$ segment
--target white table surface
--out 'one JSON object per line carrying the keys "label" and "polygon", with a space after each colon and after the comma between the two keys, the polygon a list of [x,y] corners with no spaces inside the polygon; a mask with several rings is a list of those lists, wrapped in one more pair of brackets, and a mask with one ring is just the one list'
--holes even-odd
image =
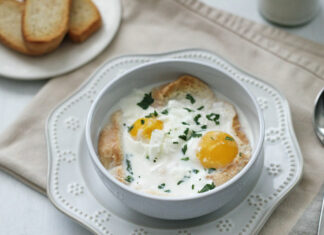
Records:
{"label": "white table surface", "polygon": [[[82,235],[91,233],[61,213],[51,204],[47,198],[3,172],[0,171],[0,234],[13,235],[30,235],[41,234],[54,235],[75,234]],[[10,125],[13,120],[19,116],[19,114],[39,90],[47,81],[39,81],[25,82],[12,80],[0,77],[0,132]],[[262,23],[269,24],[259,14],[257,8],[257,0],[244,1],[230,0],[201,0],[213,6],[253,20]],[[320,11],[316,18],[308,24],[300,27],[292,28],[282,28],[290,32],[317,42],[324,43],[324,16],[323,11]],[[324,9],[324,0],[321,0],[322,9]]]}

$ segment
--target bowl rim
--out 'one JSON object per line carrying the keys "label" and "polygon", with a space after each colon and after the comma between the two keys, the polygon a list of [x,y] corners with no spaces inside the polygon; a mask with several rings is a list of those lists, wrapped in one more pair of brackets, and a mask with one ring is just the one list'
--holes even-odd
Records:
{"label": "bowl rim", "polygon": [[[136,66],[124,73],[118,75],[105,85],[94,100],[88,112],[85,128],[85,138],[89,154],[93,163],[105,177],[117,186],[128,192],[137,196],[146,198],[147,199],[170,202],[193,200],[207,197],[229,187],[241,178],[251,167],[256,161],[258,157],[260,157],[263,146],[265,131],[264,117],[255,97],[251,93],[245,86],[243,83],[225,71],[222,70],[209,63],[188,59],[165,58],[160,60],[150,62]],[[259,122],[259,138],[255,149],[253,152],[251,157],[246,166],[244,166],[242,170],[229,180],[223,184],[216,187],[212,190],[199,194],[187,196],[160,196],[147,193],[136,190],[126,185],[119,181],[112,175],[108,171],[101,163],[94,147],[94,144],[91,138],[91,124],[93,119],[94,111],[102,97],[113,84],[124,77],[125,77],[134,72],[150,66],[163,63],[171,63],[175,63],[179,62],[184,63],[189,63],[210,68],[210,69],[217,70],[224,74],[241,87],[251,99],[256,110]],[[242,72],[238,71],[236,72],[240,73]]]}

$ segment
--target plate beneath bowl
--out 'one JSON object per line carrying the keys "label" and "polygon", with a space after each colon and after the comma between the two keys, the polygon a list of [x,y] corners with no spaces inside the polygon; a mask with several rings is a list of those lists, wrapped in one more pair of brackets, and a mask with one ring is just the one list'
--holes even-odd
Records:
{"label": "plate beneath bowl", "polygon": [[101,14],[102,20],[102,27],[86,41],[82,43],[73,43],[66,38],[62,43],[55,51],[47,55],[37,57],[27,56],[14,51],[0,44],[0,76],[16,79],[27,80],[45,79],[60,75],[71,71],[85,64],[94,58],[106,48],[111,41],[118,30],[121,18],[121,5],[120,0],[93,0]]}
{"label": "plate beneath bowl", "polygon": [[[101,66],[79,90],[56,108],[49,117],[46,130],[48,146],[49,164],[48,187],[48,195],[53,204],[60,210],[92,231],[99,234],[244,234],[257,233],[279,203],[296,184],[302,176],[303,160],[293,130],[288,103],[279,92],[269,85],[255,78],[240,71],[221,58],[207,51],[197,50],[186,50],[164,54],[147,56],[125,56],[107,62]],[[150,218],[140,214],[126,207],[108,191],[96,174],[88,155],[84,138],[84,128],[88,111],[95,97],[109,80],[126,71],[138,65],[156,60],[162,60],[166,58],[177,58],[202,61],[211,65],[227,74],[241,80],[256,98],[264,114],[266,131],[264,150],[265,154],[264,166],[259,180],[253,191],[241,202],[232,202],[214,213],[195,219],[183,221],[169,221]]]}

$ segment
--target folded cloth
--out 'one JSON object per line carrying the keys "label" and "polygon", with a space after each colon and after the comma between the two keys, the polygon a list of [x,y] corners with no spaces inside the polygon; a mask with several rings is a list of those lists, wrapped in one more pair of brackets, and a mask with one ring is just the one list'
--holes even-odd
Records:
{"label": "folded cloth", "polygon": [[196,0],[123,0],[123,17],[120,29],[111,45],[93,61],[77,70],[49,81],[34,98],[21,115],[0,137],[0,167],[44,193],[46,189],[47,161],[47,154],[44,130],[46,120],[51,110],[80,86],[98,66],[106,60],[120,55],[136,53],[157,53],[188,48],[201,48],[213,51],[243,70],[270,83],[281,91],[287,98],[291,107],[294,127],[305,161],[304,175],[300,183],[288,196],[275,211],[261,231],[265,234],[287,234],[319,191],[324,178],[323,148],[317,140],[313,132],[311,118],[314,100],[318,91],[324,86],[324,46],[306,40],[286,33],[273,27],[258,24],[237,16],[215,9],[211,8]]}

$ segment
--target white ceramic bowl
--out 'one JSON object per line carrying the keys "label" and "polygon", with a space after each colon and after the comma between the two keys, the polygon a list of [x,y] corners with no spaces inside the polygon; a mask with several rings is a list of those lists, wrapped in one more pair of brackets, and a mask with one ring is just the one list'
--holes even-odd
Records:
{"label": "white ceramic bowl", "polygon": [[[98,96],[94,102],[89,112],[86,127],[86,140],[91,158],[94,166],[102,181],[110,191],[126,205],[135,210],[149,216],[165,219],[185,219],[197,217],[214,211],[222,207],[232,201],[242,200],[255,185],[260,175],[263,164],[263,153],[264,125],[262,113],[254,98],[251,94],[239,81],[220,71],[210,65],[188,60],[169,59],[154,62],[139,66],[118,77],[109,83]],[[97,149],[97,144],[99,133],[106,124],[108,119],[107,114],[111,107],[135,88],[140,88],[151,84],[166,83],[176,79],[181,74],[190,74],[199,78],[207,83],[213,88],[230,99],[239,107],[246,117],[252,129],[253,141],[253,153],[249,162],[239,173],[230,180],[222,185],[217,187],[213,190],[200,194],[188,197],[166,197],[147,194],[133,189],[115,179],[103,166],[98,158]]]}

